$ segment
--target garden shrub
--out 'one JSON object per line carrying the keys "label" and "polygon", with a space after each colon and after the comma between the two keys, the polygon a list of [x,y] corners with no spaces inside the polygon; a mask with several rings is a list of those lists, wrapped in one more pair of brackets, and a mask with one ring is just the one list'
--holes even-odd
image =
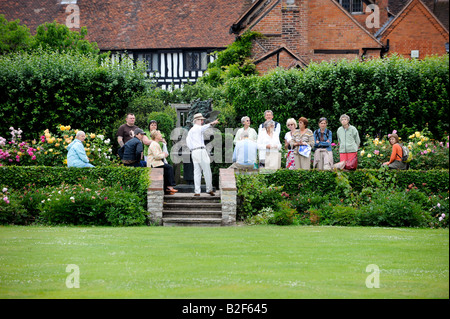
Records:
{"label": "garden shrub", "polygon": [[[271,174],[247,175],[237,175],[238,198],[239,202],[237,214],[239,219],[247,219],[249,223],[261,223],[269,217],[262,214],[263,210],[270,210],[274,213],[269,222],[277,220],[277,224],[334,225],[354,225],[400,227],[448,227],[448,170],[420,171],[395,171],[382,168],[378,170],[358,170],[349,172],[319,171],[314,170],[304,171],[279,170]],[[327,192],[323,192],[316,188],[314,183],[319,176],[328,181],[332,187],[326,187]],[[297,185],[299,176],[303,176],[301,187]],[[280,207],[279,202],[286,202],[286,206]],[[417,184],[413,184],[419,180],[428,182]],[[290,217],[291,211],[295,211],[292,221]]]}
{"label": "garden shrub", "polygon": [[400,227],[427,227],[431,219],[431,217],[421,204],[415,201],[403,192],[379,192],[374,197],[372,202],[360,208],[360,215],[361,224],[365,226],[377,226]]}
{"label": "garden shrub", "polygon": [[282,202],[278,202],[276,206],[277,206],[272,215],[268,220],[268,223],[278,225],[289,225],[293,224],[295,216],[297,212],[292,204],[288,201],[280,201]]}
{"label": "garden shrub", "polygon": [[144,70],[145,66],[139,62],[136,66],[129,58],[123,58],[121,62],[114,62],[110,59],[104,59],[100,65],[96,54],[82,54],[75,51],[58,53],[38,49],[30,53],[22,53],[0,56],[0,136],[5,136],[10,126],[28,130],[24,133],[26,139],[38,138],[39,133],[58,124],[70,123],[71,126],[89,132],[105,130],[107,138],[113,138],[117,128],[112,126],[115,120],[123,115],[128,103],[139,93],[148,88]]}
{"label": "garden shrub", "polygon": [[143,200],[137,194],[126,191],[122,191],[117,187],[109,187],[93,189],[77,185],[73,186],[62,184],[61,186],[48,188],[44,190],[49,198],[43,200],[40,206],[39,222],[47,224],[56,225],[66,224],[69,225],[100,225],[123,226],[143,225],[146,220],[146,212],[141,203]]}

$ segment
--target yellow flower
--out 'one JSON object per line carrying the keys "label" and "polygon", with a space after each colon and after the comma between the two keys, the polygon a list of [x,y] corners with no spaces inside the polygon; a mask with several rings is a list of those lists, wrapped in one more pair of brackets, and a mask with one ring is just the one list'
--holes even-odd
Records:
{"label": "yellow flower", "polygon": [[411,151],[412,147],[413,149],[412,145],[408,145],[408,147]]}
{"label": "yellow flower", "polygon": [[368,154],[367,157],[370,158],[373,156],[370,154]]}
{"label": "yellow flower", "polygon": [[420,137],[421,133],[417,131],[416,130],[415,135],[416,137]]}
{"label": "yellow flower", "polygon": [[49,152],[53,152],[53,149],[49,149]]}
{"label": "yellow flower", "polygon": [[90,147],[90,143],[86,143],[86,147]]}
{"label": "yellow flower", "polygon": [[363,149],[360,153],[361,156],[364,156],[365,152]]}
{"label": "yellow flower", "polygon": [[69,125],[65,127],[65,130],[68,131],[71,129],[71,126]]}
{"label": "yellow flower", "polygon": [[429,148],[428,147],[427,152],[431,152],[431,149]]}
{"label": "yellow flower", "polygon": [[96,135],[93,133],[91,133],[90,136],[91,139],[94,139]]}
{"label": "yellow flower", "polygon": [[40,151],[40,147],[37,147],[37,151]]}
{"label": "yellow flower", "polygon": [[61,125],[60,128],[61,131],[64,131],[65,130],[65,126]]}
{"label": "yellow flower", "polygon": [[379,156],[381,157],[385,156],[384,155],[380,153]]}
{"label": "yellow flower", "polygon": [[67,165],[67,159],[64,159],[63,162],[63,164]]}
{"label": "yellow flower", "polygon": [[415,134],[413,134],[409,136],[409,139],[413,139],[415,136]]}
{"label": "yellow flower", "polygon": [[55,147],[59,147],[60,145],[61,144],[57,143],[56,142]]}
{"label": "yellow flower", "polygon": [[420,140],[417,144],[420,146],[422,143]]}
{"label": "yellow flower", "polygon": [[23,154],[23,153],[19,151],[20,152],[17,152],[18,157],[19,156],[22,156]]}

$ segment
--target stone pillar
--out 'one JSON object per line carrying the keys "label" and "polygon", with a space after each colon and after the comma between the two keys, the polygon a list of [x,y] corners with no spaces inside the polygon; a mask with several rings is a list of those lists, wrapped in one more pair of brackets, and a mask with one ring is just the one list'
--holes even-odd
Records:
{"label": "stone pillar", "polygon": [[236,221],[237,193],[236,182],[234,173],[234,169],[220,169],[219,184],[220,192],[222,207],[222,226],[229,226],[236,225]]}
{"label": "stone pillar", "polygon": [[163,208],[164,190],[163,186],[164,182],[163,177],[164,179],[163,173],[164,174],[163,168],[152,168],[150,172],[150,177],[151,183],[148,189],[147,196],[147,205],[148,217],[150,222],[158,225],[162,225],[162,214]]}

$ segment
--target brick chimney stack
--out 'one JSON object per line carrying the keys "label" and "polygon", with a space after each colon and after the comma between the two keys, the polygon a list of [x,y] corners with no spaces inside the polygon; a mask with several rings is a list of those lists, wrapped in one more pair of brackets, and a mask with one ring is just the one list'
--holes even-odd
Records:
{"label": "brick chimney stack", "polygon": [[309,0],[283,0],[282,13],[282,44],[297,55],[308,60],[308,4]]}

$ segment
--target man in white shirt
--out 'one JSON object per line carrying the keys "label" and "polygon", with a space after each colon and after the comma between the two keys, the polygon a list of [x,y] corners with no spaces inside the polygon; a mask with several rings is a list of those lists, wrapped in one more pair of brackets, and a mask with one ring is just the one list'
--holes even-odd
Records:
{"label": "man in white shirt", "polygon": [[210,167],[210,159],[205,146],[203,134],[205,130],[219,122],[216,120],[208,124],[203,125],[205,119],[201,113],[196,113],[193,120],[194,125],[189,131],[186,139],[186,143],[191,152],[194,169],[194,196],[200,196],[201,190],[201,176],[203,170],[203,173],[206,185],[206,192],[212,196],[214,195],[212,184],[212,175]]}
{"label": "man in white shirt", "polygon": [[280,123],[273,121],[273,113],[271,110],[267,110],[264,112],[264,116],[266,121],[258,126],[258,135],[262,133],[260,132],[265,130],[265,123],[272,121],[274,122],[274,132],[278,134],[278,136],[280,135],[281,127]]}

